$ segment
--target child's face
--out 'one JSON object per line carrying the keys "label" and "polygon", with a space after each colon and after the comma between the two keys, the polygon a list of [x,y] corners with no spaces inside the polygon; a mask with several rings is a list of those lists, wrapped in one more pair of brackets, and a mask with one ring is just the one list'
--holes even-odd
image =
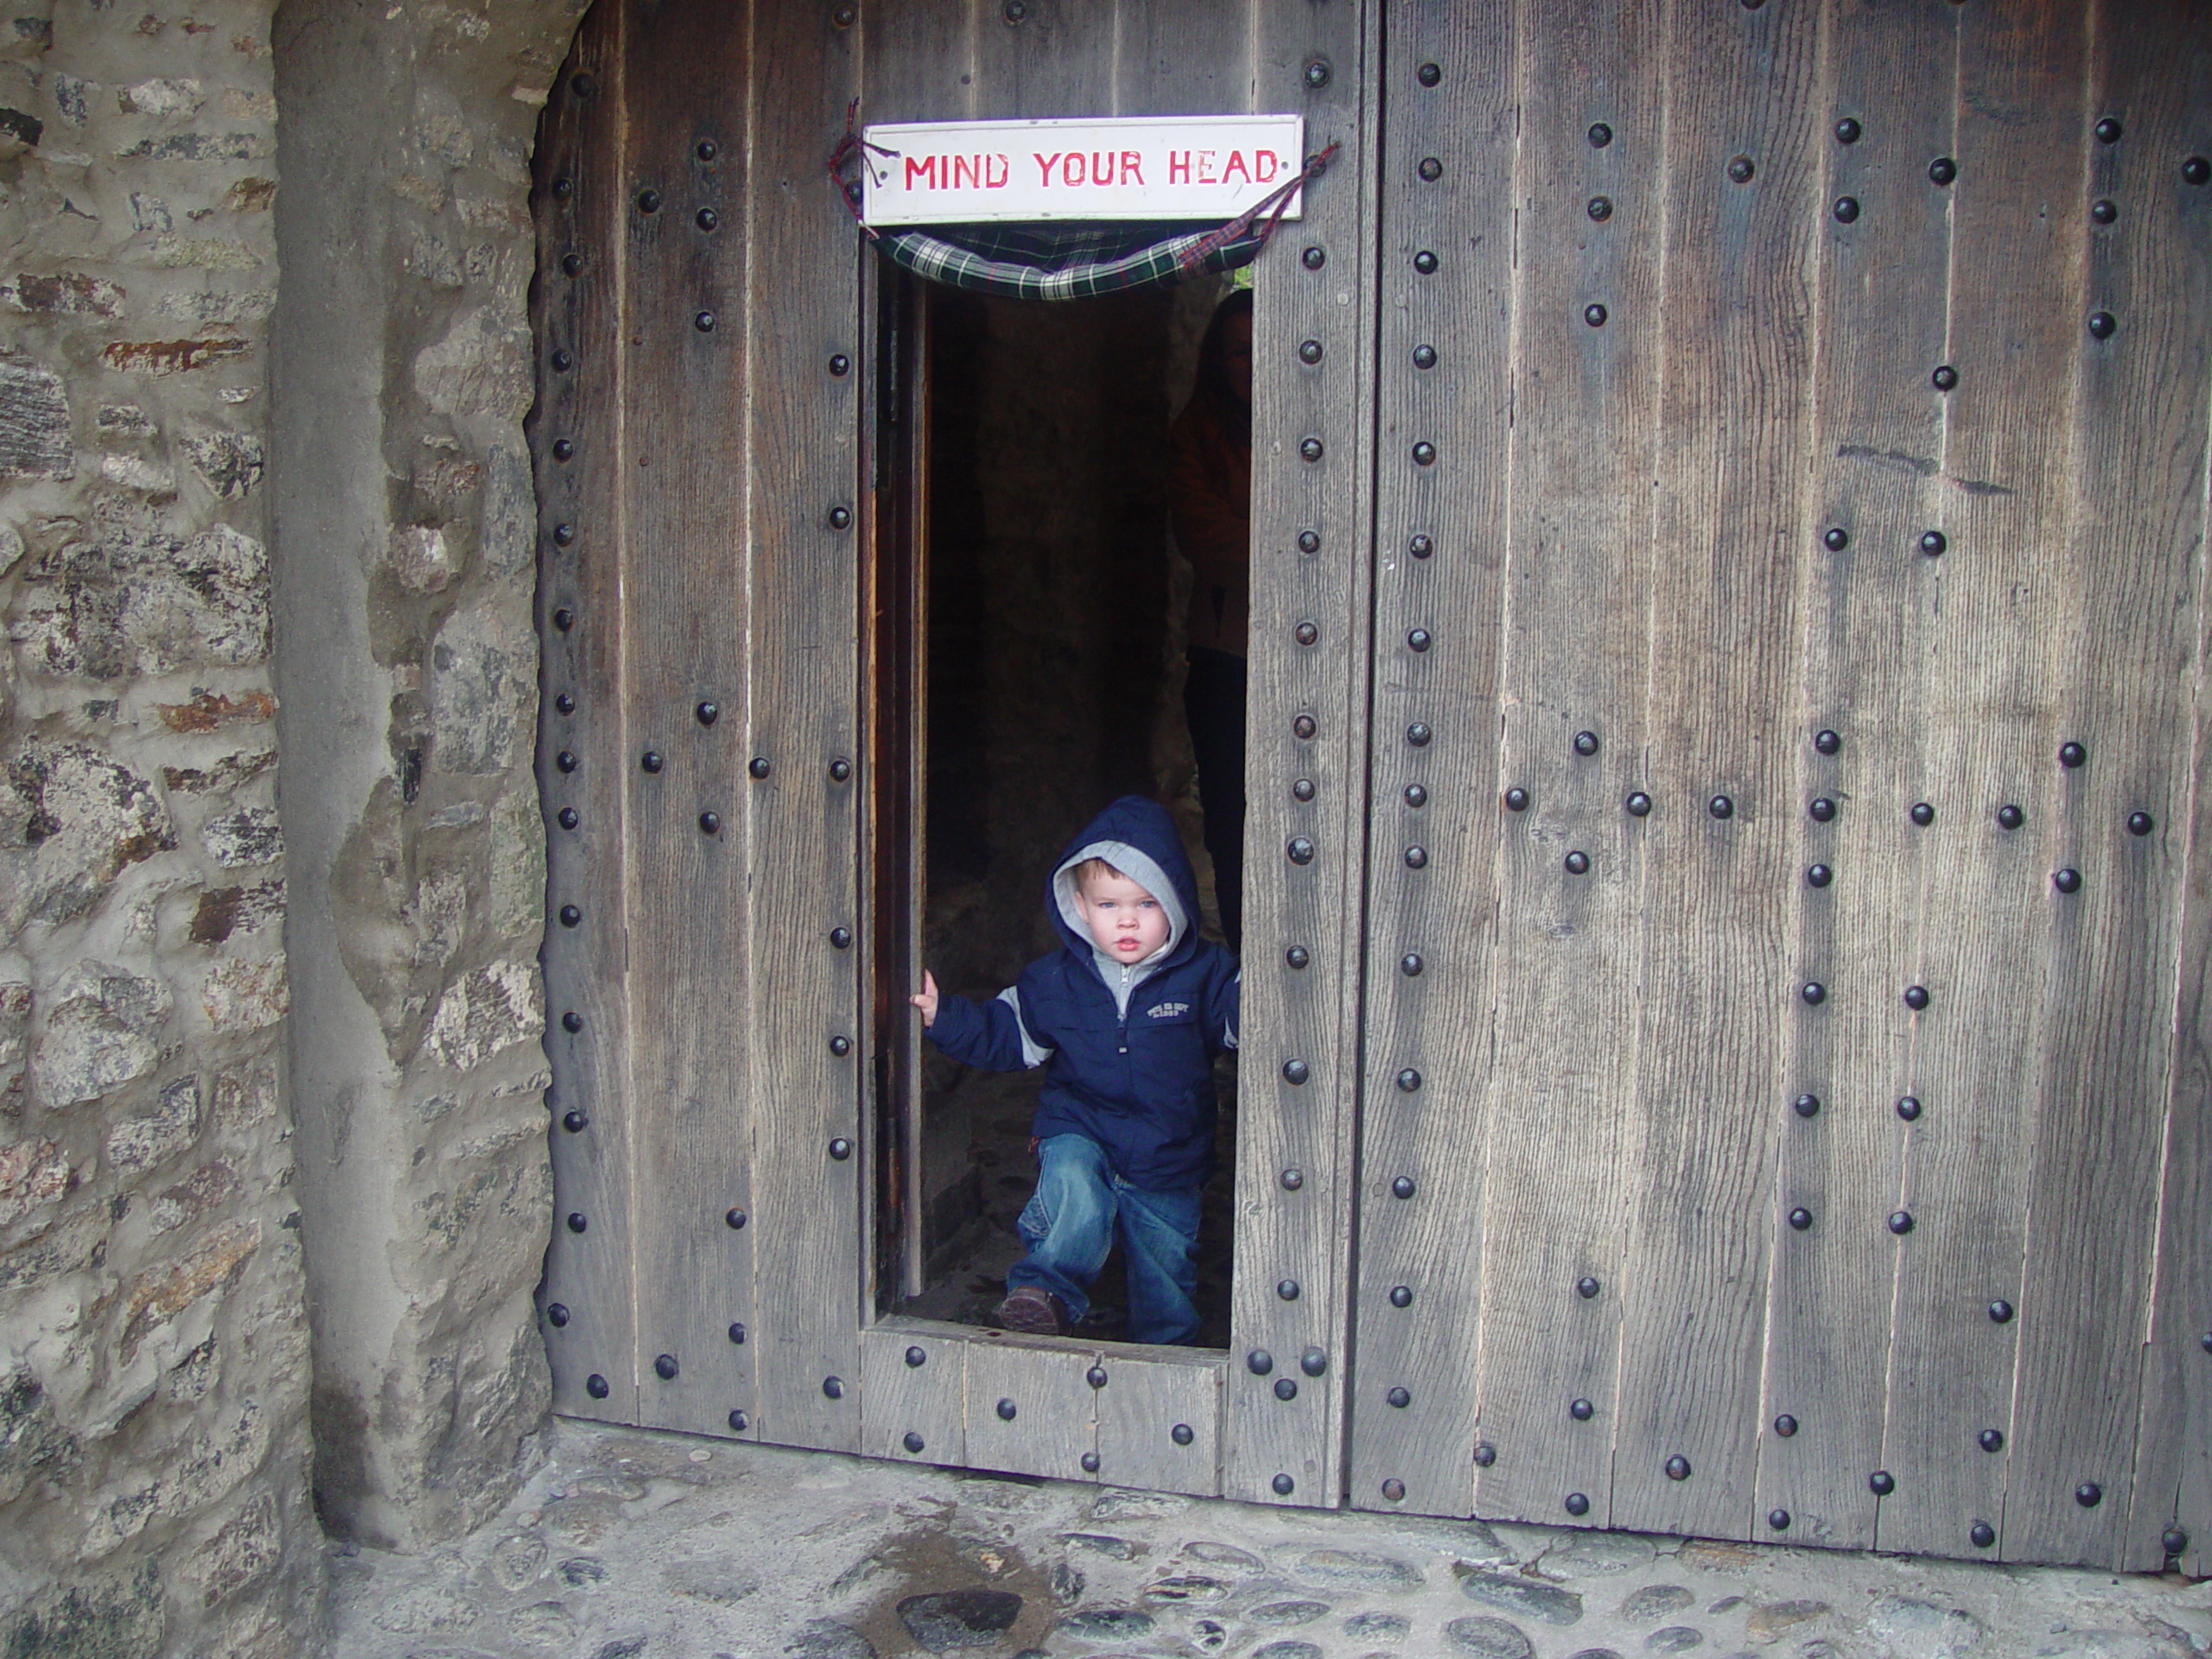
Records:
{"label": "child's face", "polygon": [[1125,876],[1094,874],[1078,882],[1077,905],[1097,948],[1116,961],[1128,965],[1145,960],[1166,943],[1170,934],[1170,920],[1158,900],[1139,884]]}

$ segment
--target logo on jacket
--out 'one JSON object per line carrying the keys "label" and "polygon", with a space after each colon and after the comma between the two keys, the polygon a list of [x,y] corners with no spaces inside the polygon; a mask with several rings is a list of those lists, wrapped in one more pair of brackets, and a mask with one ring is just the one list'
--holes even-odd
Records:
{"label": "logo on jacket", "polygon": [[1190,1004],[1179,1001],[1169,1001],[1155,1005],[1147,1011],[1148,1017],[1155,1019],[1172,1019],[1187,1014],[1190,1011]]}

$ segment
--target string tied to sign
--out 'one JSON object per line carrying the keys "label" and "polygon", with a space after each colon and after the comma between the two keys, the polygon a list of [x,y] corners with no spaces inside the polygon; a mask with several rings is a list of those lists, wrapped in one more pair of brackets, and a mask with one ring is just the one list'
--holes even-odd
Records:
{"label": "string tied to sign", "polygon": [[839,197],[863,232],[872,240],[879,238],[876,230],[866,223],[861,208],[862,194],[859,182],[845,178],[846,164],[857,156],[865,166],[868,153],[891,159],[899,158],[900,152],[875,143],[864,137],[857,127],[857,111],[861,98],[856,94],[849,102],[843,134],[828,157],[827,170]]}
{"label": "string tied to sign", "polygon": [[1234,219],[1201,237],[1178,254],[1178,264],[1186,276],[1199,271],[1209,257],[1232,244],[1251,236],[1262,214],[1268,216],[1257,232],[1257,243],[1263,247],[1278,227],[1292,198],[1300,188],[1321,177],[1341,149],[1341,142],[1333,141],[1319,153],[1308,158],[1300,171]]}

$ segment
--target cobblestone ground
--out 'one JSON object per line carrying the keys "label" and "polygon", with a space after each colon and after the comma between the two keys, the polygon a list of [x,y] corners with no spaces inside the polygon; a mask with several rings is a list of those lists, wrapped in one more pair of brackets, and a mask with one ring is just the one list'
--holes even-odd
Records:
{"label": "cobblestone ground", "polygon": [[925,1653],[1083,1659],[1222,1654],[1246,1659],[1624,1659],[1650,1653],[1794,1659],[2181,1658],[2212,1651],[2212,1582],[1544,1529],[1287,1511],[559,1422],[551,1431],[548,1464],[499,1517],[458,1547],[421,1558],[341,1551],[334,1559],[339,1659],[867,1659]]}

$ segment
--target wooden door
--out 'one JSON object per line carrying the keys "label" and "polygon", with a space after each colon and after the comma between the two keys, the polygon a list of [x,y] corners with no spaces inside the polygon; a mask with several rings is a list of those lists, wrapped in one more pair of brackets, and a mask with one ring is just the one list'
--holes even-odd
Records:
{"label": "wooden door", "polygon": [[[557,1220],[542,1294],[559,1410],[658,1426],[857,1450],[859,1349],[873,1138],[864,1116],[868,936],[858,878],[866,779],[860,688],[863,550],[858,251],[839,202],[818,191],[824,134],[840,130],[853,73],[842,34],[809,10],[732,10],[632,1],[594,8],[549,102],[537,155],[539,403],[531,426],[543,519],[541,779],[550,846],[547,946]],[[746,96],[766,64],[776,67],[776,109]]]}
{"label": "wooden door", "polygon": [[[1307,1505],[1341,1501],[1356,1072],[1363,775],[1372,336],[1371,18],[1353,6],[912,1],[734,8],[698,0],[601,0],[553,91],[538,149],[540,403],[531,426],[544,520],[543,784],[552,849],[545,966],[552,1007],[557,1224],[542,1297],[560,1410],[655,1426]],[[918,359],[888,331],[912,321],[823,169],[855,98],[859,120],[1294,111],[1338,157],[1258,266],[1251,806],[1233,1352],[1084,1347],[891,1316],[897,1204],[912,1217],[896,1131],[913,1039],[902,1001],[912,940],[914,779],[917,504],[884,483],[922,475],[894,373]]]}
{"label": "wooden door", "polygon": [[1955,1554],[2202,1569],[2212,1523],[2202,990],[2209,861],[2197,832],[2212,208],[2212,13],[2180,3],[2102,12],[2056,4],[1415,3],[1390,6],[1382,85],[1374,712],[1351,1502],[1367,1507]]}

